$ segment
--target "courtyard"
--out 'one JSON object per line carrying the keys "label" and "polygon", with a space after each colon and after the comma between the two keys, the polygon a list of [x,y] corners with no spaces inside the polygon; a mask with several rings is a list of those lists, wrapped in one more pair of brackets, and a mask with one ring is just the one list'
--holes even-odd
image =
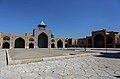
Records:
{"label": "courtyard", "polygon": [[[5,56],[6,56],[5,50],[1,49],[0,50],[0,79],[119,79],[120,77],[120,55],[118,50],[118,48],[116,52],[114,48],[114,53],[113,53],[109,51],[107,53],[103,50],[101,48],[101,50],[105,52],[100,53],[100,49],[98,53],[95,49],[93,52],[87,50],[87,52],[82,51],[84,50],[78,51],[71,50],[61,49],[35,49],[37,50],[33,49],[25,50],[27,49],[12,49],[8,51],[11,52],[9,51],[13,52],[9,55],[14,63],[16,60],[23,60],[28,59],[28,60],[32,59],[33,60],[37,58],[43,59],[45,60],[40,60],[36,62],[34,61],[29,62],[29,63],[25,61],[24,63],[15,63],[9,64],[9,60],[10,61],[8,58],[8,65],[4,62],[7,61]],[[34,55],[30,53],[32,53],[33,51]]]}
{"label": "courtyard", "polygon": [[62,0],[0,0],[0,79],[120,79],[120,21],[120,0]]}
{"label": "courtyard", "polygon": [[42,48],[41,49],[37,48],[35,49],[10,49],[6,51],[7,53],[7,61],[9,65],[12,64],[10,65],[17,64],[22,64],[26,63],[37,62],[45,60],[56,59],[66,58],[73,57],[73,55],[75,55],[80,56],[78,55],[86,53],[83,51],[75,51],[71,49],[72,50],[62,49],[56,49]]}

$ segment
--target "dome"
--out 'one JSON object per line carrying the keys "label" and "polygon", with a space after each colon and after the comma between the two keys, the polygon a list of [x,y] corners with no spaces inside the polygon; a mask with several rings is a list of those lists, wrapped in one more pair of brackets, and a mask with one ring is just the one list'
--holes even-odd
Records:
{"label": "dome", "polygon": [[46,25],[43,21],[37,26],[40,27],[45,28],[46,26]]}

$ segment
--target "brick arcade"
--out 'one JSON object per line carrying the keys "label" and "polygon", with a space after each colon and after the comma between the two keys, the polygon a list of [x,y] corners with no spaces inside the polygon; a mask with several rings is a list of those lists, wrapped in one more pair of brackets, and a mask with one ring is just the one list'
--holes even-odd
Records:
{"label": "brick arcade", "polygon": [[72,38],[61,38],[63,39],[59,38],[53,37],[52,32],[51,30],[47,29],[47,25],[43,22],[40,23],[42,24],[39,24],[37,28],[33,29],[33,33],[32,34],[28,34],[28,33],[22,36],[18,36],[10,34],[8,35],[6,35],[1,32],[0,35],[0,48],[11,48],[9,49],[14,48],[60,48],[77,47],[82,47],[99,48],[106,48],[104,47],[113,48],[120,47],[120,36],[118,32],[108,31],[104,29],[96,31],[92,31],[92,35],[85,38],[76,39]]}

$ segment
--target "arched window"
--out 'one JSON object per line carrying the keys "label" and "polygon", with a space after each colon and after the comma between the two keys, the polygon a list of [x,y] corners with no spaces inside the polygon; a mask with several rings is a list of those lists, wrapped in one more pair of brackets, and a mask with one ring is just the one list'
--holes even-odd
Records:
{"label": "arched window", "polygon": [[51,42],[55,42],[54,38],[53,40],[52,38]]}
{"label": "arched window", "polygon": [[34,41],[34,39],[32,38],[30,38],[29,41]]}
{"label": "arched window", "polygon": [[2,39],[8,41],[10,40],[10,37],[8,36],[6,36]]}

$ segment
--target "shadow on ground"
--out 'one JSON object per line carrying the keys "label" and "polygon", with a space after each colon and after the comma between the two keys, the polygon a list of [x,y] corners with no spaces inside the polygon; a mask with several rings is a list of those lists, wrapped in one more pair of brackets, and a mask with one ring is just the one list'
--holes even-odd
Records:
{"label": "shadow on ground", "polygon": [[100,52],[100,55],[93,55],[96,57],[100,57],[109,58],[113,58],[120,59],[120,52],[114,53],[108,53]]}

